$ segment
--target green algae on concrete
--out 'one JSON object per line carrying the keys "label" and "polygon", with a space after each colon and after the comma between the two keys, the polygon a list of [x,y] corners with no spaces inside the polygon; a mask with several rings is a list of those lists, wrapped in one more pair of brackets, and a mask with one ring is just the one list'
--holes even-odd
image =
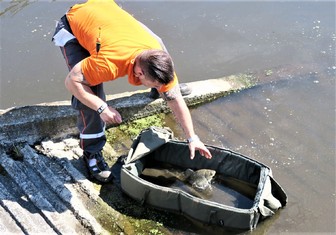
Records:
{"label": "green algae on concrete", "polygon": [[95,188],[100,191],[99,197],[97,201],[87,200],[85,203],[88,209],[104,229],[104,234],[111,234],[148,235],[155,235],[172,234],[164,225],[167,221],[172,221],[175,215],[162,211],[160,211],[144,206],[125,195],[117,184],[113,183],[107,183],[101,185],[95,184]]}
{"label": "green algae on concrete", "polygon": [[265,70],[265,76],[270,76],[274,73],[273,72],[272,70]]}
{"label": "green algae on concrete", "polygon": [[242,73],[240,74],[227,76],[222,78],[214,79],[210,79],[205,81],[201,81],[193,82],[189,83],[190,86],[194,95],[190,99],[187,95],[184,99],[189,107],[198,106],[198,105],[208,103],[217,99],[221,97],[224,97],[232,93],[238,92],[242,90],[250,88],[256,85],[258,79],[254,74],[250,73]]}
{"label": "green algae on concrete", "polygon": [[[235,92],[238,92],[244,89],[250,88],[256,85],[257,83],[257,79],[255,75],[250,73],[251,74],[245,73],[240,73],[240,74],[228,76],[228,80],[231,84],[234,89]],[[243,87],[241,87],[241,84],[243,84]]]}
{"label": "green algae on concrete", "polygon": [[[142,205],[124,194],[119,187],[115,184],[103,184],[100,191],[100,196],[103,201],[111,208],[121,214],[127,222],[123,230],[125,234],[133,234],[140,235],[155,234],[159,235],[164,234],[170,234],[169,230],[164,226],[165,221],[170,221],[171,217],[167,218],[167,213],[163,211],[158,211],[154,209]],[[104,211],[97,211],[100,216],[99,222],[103,227],[109,231],[111,231],[109,227],[105,227],[105,225],[111,222],[113,223],[116,218],[111,218],[104,213]]]}
{"label": "green algae on concrete", "polygon": [[23,147],[18,144],[14,144],[9,148],[10,149],[6,152],[13,158],[11,159],[18,160],[22,161],[23,159],[23,155],[19,149]]}
{"label": "green algae on concrete", "polygon": [[147,128],[151,126],[156,126],[163,127],[165,123],[164,121],[165,115],[166,114],[161,113],[160,114],[152,115],[124,123],[116,127],[111,128],[107,130],[106,131],[107,142],[111,144],[111,145],[115,145],[124,141],[128,142],[136,137],[142,130]]}

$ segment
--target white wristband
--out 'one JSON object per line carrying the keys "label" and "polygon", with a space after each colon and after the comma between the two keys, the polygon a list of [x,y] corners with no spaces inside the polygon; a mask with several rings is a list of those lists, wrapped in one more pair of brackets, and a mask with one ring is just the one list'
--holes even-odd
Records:
{"label": "white wristband", "polygon": [[187,142],[190,143],[194,141],[199,141],[200,140],[198,136],[196,135],[193,136],[187,139]]}
{"label": "white wristband", "polygon": [[109,106],[105,103],[104,103],[98,108],[97,112],[99,115]]}

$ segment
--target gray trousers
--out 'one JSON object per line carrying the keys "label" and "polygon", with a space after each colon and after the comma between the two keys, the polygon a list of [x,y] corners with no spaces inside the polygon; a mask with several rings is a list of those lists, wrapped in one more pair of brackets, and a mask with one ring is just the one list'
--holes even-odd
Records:
{"label": "gray trousers", "polygon": [[[85,152],[89,153],[93,153],[97,152],[101,150],[105,144],[106,140],[105,133],[105,123],[101,119],[99,115],[96,111],[89,108],[80,102],[76,97],[72,96],[72,107],[78,111],[77,124],[80,134],[80,146]],[[79,62],[90,55],[88,51],[80,45],[78,41],[73,34],[65,15],[64,15],[57,24],[55,32],[53,38],[55,45],[59,46],[61,50],[69,70],[69,71]],[[91,86],[93,93],[105,101],[106,99],[103,87],[103,83],[95,86]]]}

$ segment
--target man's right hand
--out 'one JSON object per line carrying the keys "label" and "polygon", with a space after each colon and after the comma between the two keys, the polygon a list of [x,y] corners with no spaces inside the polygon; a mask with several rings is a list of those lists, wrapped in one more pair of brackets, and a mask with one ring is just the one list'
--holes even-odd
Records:
{"label": "man's right hand", "polygon": [[119,112],[115,109],[111,107],[107,107],[100,115],[101,118],[105,123],[110,124],[120,124],[122,122],[122,118]]}

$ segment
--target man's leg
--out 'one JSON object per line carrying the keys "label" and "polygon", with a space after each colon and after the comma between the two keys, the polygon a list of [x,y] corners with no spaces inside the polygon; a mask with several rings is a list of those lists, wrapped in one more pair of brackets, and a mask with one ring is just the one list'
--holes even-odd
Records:
{"label": "man's leg", "polygon": [[[84,152],[84,158],[91,175],[99,181],[106,182],[110,180],[112,175],[102,155],[101,151],[106,142],[105,131],[105,124],[96,111],[89,108],[80,102],[74,95],[72,98],[72,107],[79,111],[77,121],[77,125],[80,132],[80,146]],[[63,41],[64,45],[60,45],[61,50],[70,71],[78,62],[79,62],[90,55],[87,50],[82,47],[73,35],[65,16],[64,15],[56,27],[56,31],[54,37],[61,30],[65,30],[72,35],[66,35],[70,39],[65,42]],[[102,83],[96,86],[90,87],[95,95],[96,95],[105,101],[105,95]]]}
{"label": "man's leg", "polygon": [[[102,155],[102,150],[106,142],[105,131],[105,123],[101,119],[97,112],[87,107],[74,97],[72,97],[72,105],[75,109],[79,110],[77,121],[77,125],[79,129],[80,133],[80,146],[84,151],[84,159],[91,175],[98,180],[104,182],[110,181],[112,176],[109,168]],[[91,87],[93,93],[105,101],[105,94],[103,88],[103,84],[99,84],[99,85]]]}

